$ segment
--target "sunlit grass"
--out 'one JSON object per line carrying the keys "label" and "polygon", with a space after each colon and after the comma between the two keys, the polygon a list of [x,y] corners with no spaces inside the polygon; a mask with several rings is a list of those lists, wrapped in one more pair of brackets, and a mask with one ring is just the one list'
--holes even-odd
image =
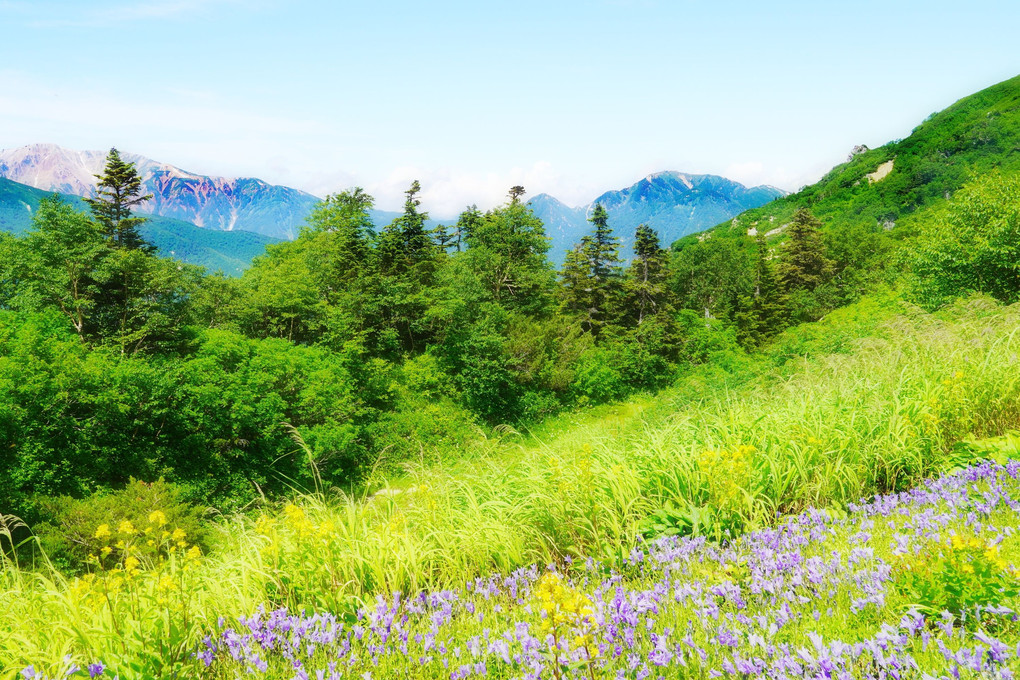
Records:
{"label": "sunlit grass", "polygon": [[26,665],[56,669],[68,653],[135,671],[138,677],[171,673],[189,662],[183,650],[194,649],[217,618],[248,614],[262,603],[350,612],[377,593],[453,586],[479,575],[579,556],[621,562],[653,516],[661,526],[680,532],[701,531],[714,538],[772,523],[777,516],[813,506],[842,511],[847,503],[879,491],[900,490],[966,459],[952,447],[965,436],[990,437],[1020,427],[1020,311],[974,300],[937,317],[891,303],[878,306],[876,319],[859,318],[877,311],[872,302],[842,310],[819,326],[789,332],[759,363],[761,375],[729,389],[710,369],[659,395],[576,418],[575,424],[559,433],[549,427],[479,443],[470,458],[441,465],[409,467],[394,492],[355,497],[328,494],[297,497],[285,508],[226,518],[216,526],[216,549],[200,559],[174,593],[160,592],[160,572],[153,564],[139,572],[132,583],[105,601],[87,600],[80,583],[46,570],[30,574],[6,562],[0,572],[0,678],[12,678]]}

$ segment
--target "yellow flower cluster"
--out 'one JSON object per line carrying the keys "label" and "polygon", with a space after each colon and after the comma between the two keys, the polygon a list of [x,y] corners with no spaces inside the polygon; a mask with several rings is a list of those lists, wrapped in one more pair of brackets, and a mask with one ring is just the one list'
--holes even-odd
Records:
{"label": "yellow flower cluster", "polygon": [[315,524],[308,519],[303,509],[292,503],[285,506],[284,511],[287,523],[303,537],[313,534],[316,529]]}
{"label": "yellow flower cluster", "polygon": [[[328,520],[318,524],[310,519],[302,508],[290,502],[284,508],[284,524],[297,532],[298,536],[302,538],[314,537],[321,539],[326,539],[334,533],[336,528],[333,522]],[[268,517],[262,516],[256,520],[255,530],[263,536],[270,536],[275,525],[275,521]]]}
{"label": "yellow flower cluster", "polygon": [[[115,531],[111,529],[111,523],[102,523],[96,529],[92,537],[98,544],[98,550],[90,555],[94,563],[101,569],[111,568],[130,578],[137,576],[151,561],[164,559],[177,552],[185,553],[186,565],[191,565],[202,556],[199,546],[189,545],[186,532],[178,526],[171,530],[166,527],[168,519],[162,510],[153,510],[147,517],[148,525],[139,531],[131,520],[125,519],[119,522]],[[112,554],[114,559],[112,566],[109,560]]]}
{"label": "yellow flower cluster", "polygon": [[541,577],[535,589],[535,595],[538,600],[542,616],[541,629],[545,632],[550,632],[558,638],[565,633],[573,633],[575,646],[582,647],[587,644],[591,632],[594,626],[592,602],[588,597],[578,590],[565,583],[558,574],[549,572]]}
{"label": "yellow flower cluster", "polygon": [[[1001,558],[998,546],[984,542],[977,538],[964,539],[959,535],[953,535],[948,543],[956,555],[964,560],[972,559],[978,556],[1002,572],[1015,571],[1015,567]],[[962,572],[968,574],[974,574],[974,566],[965,560],[960,566]]]}
{"label": "yellow flower cluster", "polygon": [[749,481],[752,459],[756,449],[751,446],[742,445],[731,451],[706,450],[702,453],[698,460],[698,468],[706,478],[713,503],[720,507],[729,507],[738,503],[742,497],[742,491]]}

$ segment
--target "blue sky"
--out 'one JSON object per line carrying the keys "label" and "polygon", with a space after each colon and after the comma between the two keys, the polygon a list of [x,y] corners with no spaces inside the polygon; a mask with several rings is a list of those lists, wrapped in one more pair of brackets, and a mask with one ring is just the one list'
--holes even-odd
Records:
{"label": "blue sky", "polygon": [[411,179],[422,180],[425,204],[437,216],[449,216],[471,202],[486,208],[502,201],[509,185],[523,183],[531,195],[545,191],[575,205],[659,170],[722,174],[748,184],[769,183],[790,191],[815,180],[861,142],[873,147],[908,135],[917,122],[961,97],[1020,73],[1020,2],[821,1],[645,0],[462,2],[247,0],[0,0],[0,149],[46,141],[81,150],[115,146],[204,174],[255,176],[322,195],[358,184],[377,196],[379,207],[395,209]]}

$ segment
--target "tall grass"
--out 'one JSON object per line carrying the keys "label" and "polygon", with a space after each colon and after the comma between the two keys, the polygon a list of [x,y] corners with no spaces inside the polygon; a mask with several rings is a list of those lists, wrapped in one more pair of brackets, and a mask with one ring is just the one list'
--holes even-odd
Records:
{"label": "tall grass", "polygon": [[[621,418],[618,411],[603,422],[591,421],[552,436],[490,442],[475,449],[475,457],[449,466],[411,467],[395,492],[359,498],[322,494],[299,497],[281,511],[229,518],[218,525],[218,549],[198,561],[172,596],[159,592],[156,566],[137,575],[133,586],[104,599],[83,595],[82,583],[54,574],[28,574],[5,562],[0,573],[0,676],[5,679],[29,663],[55,668],[70,651],[136,668],[140,674],[167,675],[181,668],[161,664],[160,645],[193,646],[216,616],[244,614],[262,602],[350,612],[373,593],[385,590],[411,591],[457,583],[487,572],[587,555],[618,560],[644,531],[706,532],[717,537],[770,523],[778,515],[811,506],[839,509],[874,492],[900,489],[960,461],[953,445],[968,435],[992,436],[1020,426],[1020,309],[975,299],[937,316],[895,303],[866,302],[837,312],[820,325],[789,332],[760,361],[775,366],[737,389],[708,394],[691,387],[701,374]],[[135,631],[127,642],[110,632],[115,620],[120,629]]]}

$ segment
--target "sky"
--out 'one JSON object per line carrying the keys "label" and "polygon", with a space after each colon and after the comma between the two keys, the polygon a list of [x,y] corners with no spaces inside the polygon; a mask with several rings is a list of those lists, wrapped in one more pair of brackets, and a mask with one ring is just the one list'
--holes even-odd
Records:
{"label": "sky", "polygon": [[471,203],[485,209],[504,202],[508,187],[521,183],[531,195],[548,193],[573,206],[588,203],[604,191],[626,187],[650,173],[665,170],[722,175],[749,185],[769,184],[791,191],[814,181],[861,143],[873,147],[907,136],[926,116],[975,91],[1020,74],[1020,4],[1014,0],[745,1],[727,0],[362,1],[256,0],[0,0],[0,149],[48,142],[74,149],[119,148],[205,175],[253,176],[322,196],[354,186],[363,186],[383,209],[399,209],[410,181],[421,180],[424,207],[437,217],[450,217]]}

